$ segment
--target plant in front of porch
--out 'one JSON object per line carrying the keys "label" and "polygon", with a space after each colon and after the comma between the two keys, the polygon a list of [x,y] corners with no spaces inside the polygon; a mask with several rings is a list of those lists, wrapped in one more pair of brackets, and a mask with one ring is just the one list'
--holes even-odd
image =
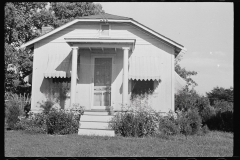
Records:
{"label": "plant in front of porch", "polygon": [[79,127],[79,123],[80,117],[82,112],[79,112],[71,110],[65,110],[61,109],[57,110],[53,108],[51,109],[50,109],[48,113],[44,112],[40,113],[34,113],[30,112],[30,114],[28,118],[21,118],[17,123],[14,128],[17,130],[24,130],[31,133],[39,133],[54,134],[58,134],[62,135],[69,134],[77,133]]}
{"label": "plant in front of porch", "polygon": [[141,137],[154,135],[155,133],[158,129],[158,119],[160,115],[156,111],[152,109],[147,100],[149,95],[147,93],[145,94],[137,95],[132,99],[132,103],[128,106],[124,105],[122,107],[122,111],[117,113],[113,118],[109,124],[109,127],[114,130],[116,134],[126,137]]}

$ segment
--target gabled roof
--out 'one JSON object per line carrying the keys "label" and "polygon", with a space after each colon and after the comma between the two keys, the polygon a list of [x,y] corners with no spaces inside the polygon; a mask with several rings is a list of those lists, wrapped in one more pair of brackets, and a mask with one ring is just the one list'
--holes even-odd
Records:
{"label": "gabled roof", "polygon": [[79,18],[80,19],[104,19],[102,18],[106,19],[110,19],[123,20],[130,20],[131,18],[120,16],[110,14],[106,13],[101,14],[88,16],[84,16]]}
{"label": "gabled roof", "polygon": [[41,36],[27,42],[20,47],[23,48],[31,45],[53,34],[62,30],[63,29],[68,27],[78,22],[84,22],[82,21],[91,22],[125,22],[130,23],[138,27],[164,41],[176,47],[176,51],[179,52],[184,52],[186,51],[186,47],[185,49],[184,46],[168,38],[149,28],[136,21],[131,18],[114,15],[106,13],[103,13],[103,14],[87,16],[81,17],[72,21],[69,22]]}

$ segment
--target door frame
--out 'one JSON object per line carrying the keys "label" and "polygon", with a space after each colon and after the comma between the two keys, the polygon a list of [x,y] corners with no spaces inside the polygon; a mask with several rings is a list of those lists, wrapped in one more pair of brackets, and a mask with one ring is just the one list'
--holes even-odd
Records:
{"label": "door frame", "polygon": [[114,54],[91,54],[91,79],[90,96],[90,105],[91,109],[107,109],[107,107],[105,106],[96,106],[92,105],[94,104],[94,76],[95,60],[97,58],[111,58],[112,60],[112,68],[111,77],[112,75],[111,80],[111,97],[110,102],[111,100],[111,107],[113,104],[113,100],[112,102],[114,95],[113,93],[114,87],[113,81],[114,73],[113,71],[116,69],[114,69],[115,59],[116,54],[112,53]]}

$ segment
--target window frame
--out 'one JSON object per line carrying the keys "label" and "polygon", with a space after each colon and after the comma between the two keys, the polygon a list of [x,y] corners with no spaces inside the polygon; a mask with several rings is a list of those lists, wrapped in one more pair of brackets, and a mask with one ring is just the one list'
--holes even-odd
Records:
{"label": "window frame", "polygon": [[[110,37],[111,25],[108,23],[102,23],[104,24],[100,24],[99,33],[99,37]],[[109,26],[108,35],[102,35],[102,26],[104,25],[108,25]]]}

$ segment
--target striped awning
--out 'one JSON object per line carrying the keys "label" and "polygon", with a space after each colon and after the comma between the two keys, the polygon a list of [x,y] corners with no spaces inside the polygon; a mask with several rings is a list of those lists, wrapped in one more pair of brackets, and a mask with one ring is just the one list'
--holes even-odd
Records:
{"label": "striped awning", "polygon": [[160,80],[161,76],[161,64],[160,57],[156,56],[131,56],[129,59],[129,76],[128,74],[129,79],[136,80]]}
{"label": "striped awning", "polygon": [[70,53],[51,53],[48,58],[48,62],[47,67],[44,73],[44,77],[47,78],[69,78],[71,77],[72,63],[72,54]]}

